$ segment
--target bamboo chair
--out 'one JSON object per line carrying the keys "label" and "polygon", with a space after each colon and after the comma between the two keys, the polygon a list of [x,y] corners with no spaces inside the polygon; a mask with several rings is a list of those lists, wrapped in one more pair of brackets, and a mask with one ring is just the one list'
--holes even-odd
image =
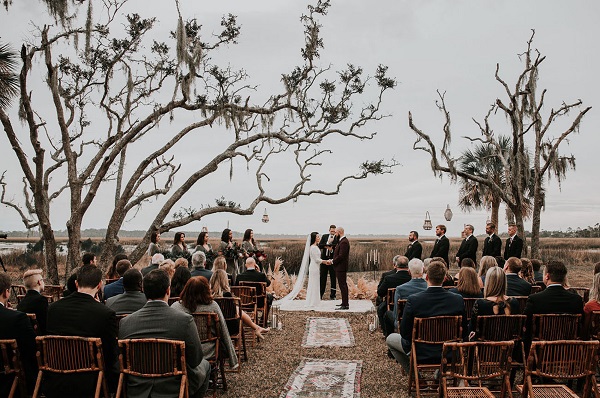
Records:
{"label": "bamboo chair", "polygon": [[0,340],[0,374],[8,379],[12,377],[12,383],[7,398],[14,398],[18,386],[19,388],[21,397],[25,397],[26,393],[25,380],[20,362],[18,346],[15,339],[10,339],[6,340]]}
{"label": "bamboo chair", "polygon": [[542,379],[559,379],[571,381],[577,379],[585,381],[581,397],[585,398],[596,396],[598,392],[595,379],[595,374],[598,357],[597,353],[600,346],[600,342],[596,341],[563,341],[533,341],[525,370],[525,380],[523,385],[518,385],[517,390],[521,393],[523,398],[552,397],[580,397],[566,386],[561,384],[547,384],[533,385],[532,376]]}
{"label": "bamboo chair", "polygon": [[254,287],[256,292],[256,298],[257,316],[258,324],[264,328],[268,327],[267,326],[268,316],[268,308],[266,287],[266,282],[261,282],[239,281],[240,286],[247,286]]}
{"label": "bamboo chair", "polygon": [[542,287],[538,285],[532,285],[530,293],[530,295],[541,292],[542,291]]}
{"label": "bamboo chair", "polygon": [[179,385],[179,398],[186,398],[189,396],[186,364],[185,355],[185,342],[180,341],[152,338],[144,338],[140,339],[135,339],[119,340],[118,344],[120,349],[119,359],[120,365],[120,372],[119,381],[117,389],[116,398],[120,398],[126,385],[126,376],[134,376],[146,378],[151,378],[176,377],[180,378]]}
{"label": "bamboo chair", "polygon": [[38,348],[37,355],[39,369],[34,391],[33,398],[37,398],[40,392],[40,388],[44,373],[53,373],[67,375],[74,375],[85,372],[98,372],[94,397],[99,398],[102,391],[105,398],[109,398],[109,392],[105,378],[101,339],[72,336],[37,336],[36,340]]}
{"label": "bamboo chair", "polygon": [[388,288],[386,299],[387,307],[388,312],[393,310],[394,302],[394,298],[396,290],[396,288]]}
{"label": "bamboo chair", "polygon": [[27,290],[24,285],[11,285],[11,297],[13,297],[13,303],[15,302],[18,304],[22,298],[26,295]]}
{"label": "bamboo chair", "polygon": [[64,286],[62,285],[45,285],[44,292],[43,292],[45,297],[47,297],[49,302],[51,303],[57,301],[61,298],[64,291]]}
{"label": "bamboo chair", "polygon": [[[514,341],[502,341],[500,342],[462,342],[444,343],[442,352],[440,397],[484,397],[495,398],[494,394],[483,384],[489,384],[495,381],[500,385],[500,398],[508,396],[512,397],[509,378],[511,360],[510,355],[513,351]],[[449,379],[453,380],[452,386],[448,387]],[[458,387],[460,381],[464,382],[464,386]]]}
{"label": "bamboo chair", "polygon": [[[254,323],[258,324],[257,313],[257,305],[256,288],[249,286],[231,286],[231,292],[235,297],[239,297],[241,301],[241,306],[243,311],[251,318]],[[252,347],[255,347],[256,339],[255,330],[243,324],[243,330],[246,334],[250,336],[250,341],[252,341]]]}
{"label": "bamboo chair", "polygon": [[179,301],[180,299],[180,297],[169,297],[168,300],[168,305],[170,306],[174,303]]}
{"label": "bamboo chair", "polygon": [[468,322],[471,318],[474,304],[478,299],[479,298],[463,298],[463,299],[465,310],[467,320]]}
{"label": "bamboo chair", "polygon": [[564,340],[580,340],[580,333],[579,329],[581,320],[581,314],[533,314],[532,331],[532,340],[543,340],[547,341]]}
{"label": "bamboo chair", "polygon": [[518,301],[519,307],[519,314],[523,314],[525,309],[527,300],[528,300],[528,296],[511,296]]}
{"label": "bamboo chair", "polygon": [[583,301],[584,304],[588,302],[589,300],[589,295],[590,289],[585,287],[573,287],[569,289],[573,291],[574,291],[582,297]]}
{"label": "bamboo chair", "polygon": [[37,317],[35,313],[27,313],[27,317],[28,316],[35,334],[37,337],[39,330],[39,325],[37,319]]}
{"label": "bamboo chair", "polygon": [[397,325],[396,329],[397,333],[400,333],[400,325],[405,305],[407,300],[405,299],[399,299],[397,303],[397,315],[396,313],[397,319]]}
{"label": "bamboo chair", "polygon": [[[234,297],[223,297],[214,299],[219,306],[226,321],[231,340],[235,345],[237,354],[240,361],[242,360],[247,361],[247,355],[246,346],[241,317],[242,308],[241,310],[240,298]],[[240,371],[241,366],[238,366],[236,372]]]}
{"label": "bamboo chair", "polygon": [[121,320],[130,314],[118,314],[117,316],[116,314],[117,322],[117,337],[119,333],[120,324]]}
{"label": "bamboo chair", "polygon": [[592,312],[587,319],[587,327],[583,330],[587,330],[586,338],[597,340],[600,340],[600,311],[592,311]]}
{"label": "bamboo chair", "polygon": [[431,373],[440,368],[441,358],[439,362],[435,364],[422,364],[418,362],[417,345],[423,345],[438,346],[442,348],[443,343],[447,342],[460,341],[462,338],[462,316],[439,316],[428,318],[415,318],[413,327],[410,357],[408,391],[409,396],[415,390],[417,398],[421,398],[421,390],[420,386],[421,378],[420,373],[430,372]]}
{"label": "bamboo chair", "polygon": [[207,350],[203,349],[204,358],[211,364],[211,370],[210,379],[212,383],[213,395],[214,398],[219,387],[227,392],[227,387],[224,369],[224,360],[222,351],[220,345],[221,334],[218,314],[210,312],[197,312],[192,314],[196,325],[201,342],[204,347],[214,347],[214,350]]}

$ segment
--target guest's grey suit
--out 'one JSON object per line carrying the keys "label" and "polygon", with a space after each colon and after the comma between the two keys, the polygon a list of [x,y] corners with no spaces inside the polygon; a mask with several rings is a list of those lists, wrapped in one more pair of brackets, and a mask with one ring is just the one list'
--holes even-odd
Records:
{"label": "guest's grey suit", "polygon": [[[197,394],[202,397],[208,386],[210,365],[203,357],[201,346],[196,326],[191,315],[185,313],[169,307],[166,302],[158,300],[151,300],[141,309],[121,320],[119,331],[119,339],[151,338],[161,338],[185,342],[185,353],[189,385],[190,396]],[[127,393],[128,398],[139,398],[151,396],[176,396],[179,388],[179,382],[169,378],[159,379],[130,377],[128,378]]]}
{"label": "guest's grey suit", "polygon": [[145,295],[140,291],[126,291],[125,293],[114,296],[109,298],[106,303],[107,307],[108,307],[115,311],[117,315],[130,314],[139,310],[146,304],[147,300]]}

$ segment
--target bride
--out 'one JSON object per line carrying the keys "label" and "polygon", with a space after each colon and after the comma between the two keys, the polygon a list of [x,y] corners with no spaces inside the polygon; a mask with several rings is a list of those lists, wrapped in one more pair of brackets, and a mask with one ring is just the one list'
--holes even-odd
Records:
{"label": "bride", "polygon": [[280,300],[274,302],[273,305],[283,305],[294,300],[297,295],[303,287],[307,272],[308,274],[308,283],[306,297],[306,309],[317,309],[321,303],[320,288],[320,263],[325,260],[321,260],[321,253],[318,245],[320,241],[320,234],[317,232],[312,232],[307,238],[305,248],[301,265],[296,282],[291,292]]}

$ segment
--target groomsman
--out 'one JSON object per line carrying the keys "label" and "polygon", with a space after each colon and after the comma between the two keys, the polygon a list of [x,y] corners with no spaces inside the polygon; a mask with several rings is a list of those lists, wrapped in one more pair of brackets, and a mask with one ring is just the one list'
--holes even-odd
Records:
{"label": "groomsman", "polygon": [[418,242],[418,231],[410,231],[409,236],[409,240],[410,244],[409,244],[405,253],[405,257],[406,257],[410,260],[414,258],[421,259],[422,251],[422,246],[420,242]]}
{"label": "groomsman", "polygon": [[490,256],[494,257],[501,256],[501,250],[502,244],[501,240],[495,233],[496,227],[494,223],[486,223],[486,233],[489,236],[485,238],[482,256]]}
{"label": "groomsman", "polygon": [[[319,244],[319,247],[321,251],[321,260],[332,260],[335,247],[338,244],[339,238],[336,234],[336,226],[332,224],[329,228],[329,233],[323,235]],[[330,265],[323,261],[320,265],[320,297],[322,298],[326,288],[327,276],[329,275],[331,284],[330,295],[331,300],[336,300],[336,278],[334,266]]]}
{"label": "groomsman", "polygon": [[430,256],[431,258],[435,257],[439,257],[443,258],[446,263],[447,268],[449,268],[449,260],[448,256],[449,250],[450,245],[449,240],[445,235],[447,230],[445,225],[436,225],[436,234],[437,238],[435,242]]}
{"label": "groomsman", "polygon": [[466,224],[464,230],[465,237],[456,255],[456,260],[459,267],[463,258],[471,258],[477,264],[476,255],[478,244],[477,238],[473,234],[474,228],[471,224]]}
{"label": "groomsman", "polygon": [[506,242],[504,253],[504,259],[506,260],[511,257],[521,258],[522,251],[523,247],[523,239],[517,236],[517,228],[516,224],[512,223],[508,225],[508,231],[509,237]]}

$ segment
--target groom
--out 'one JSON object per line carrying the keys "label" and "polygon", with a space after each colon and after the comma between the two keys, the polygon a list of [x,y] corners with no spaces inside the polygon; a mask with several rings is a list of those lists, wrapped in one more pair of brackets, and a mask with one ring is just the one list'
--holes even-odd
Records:
{"label": "groom", "polygon": [[338,284],[342,297],[342,301],[341,305],[337,306],[336,310],[349,310],[348,288],[346,279],[347,275],[350,245],[348,240],[345,236],[344,228],[337,226],[336,233],[339,239],[334,251],[334,255],[332,260],[329,260],[334,267]]}

